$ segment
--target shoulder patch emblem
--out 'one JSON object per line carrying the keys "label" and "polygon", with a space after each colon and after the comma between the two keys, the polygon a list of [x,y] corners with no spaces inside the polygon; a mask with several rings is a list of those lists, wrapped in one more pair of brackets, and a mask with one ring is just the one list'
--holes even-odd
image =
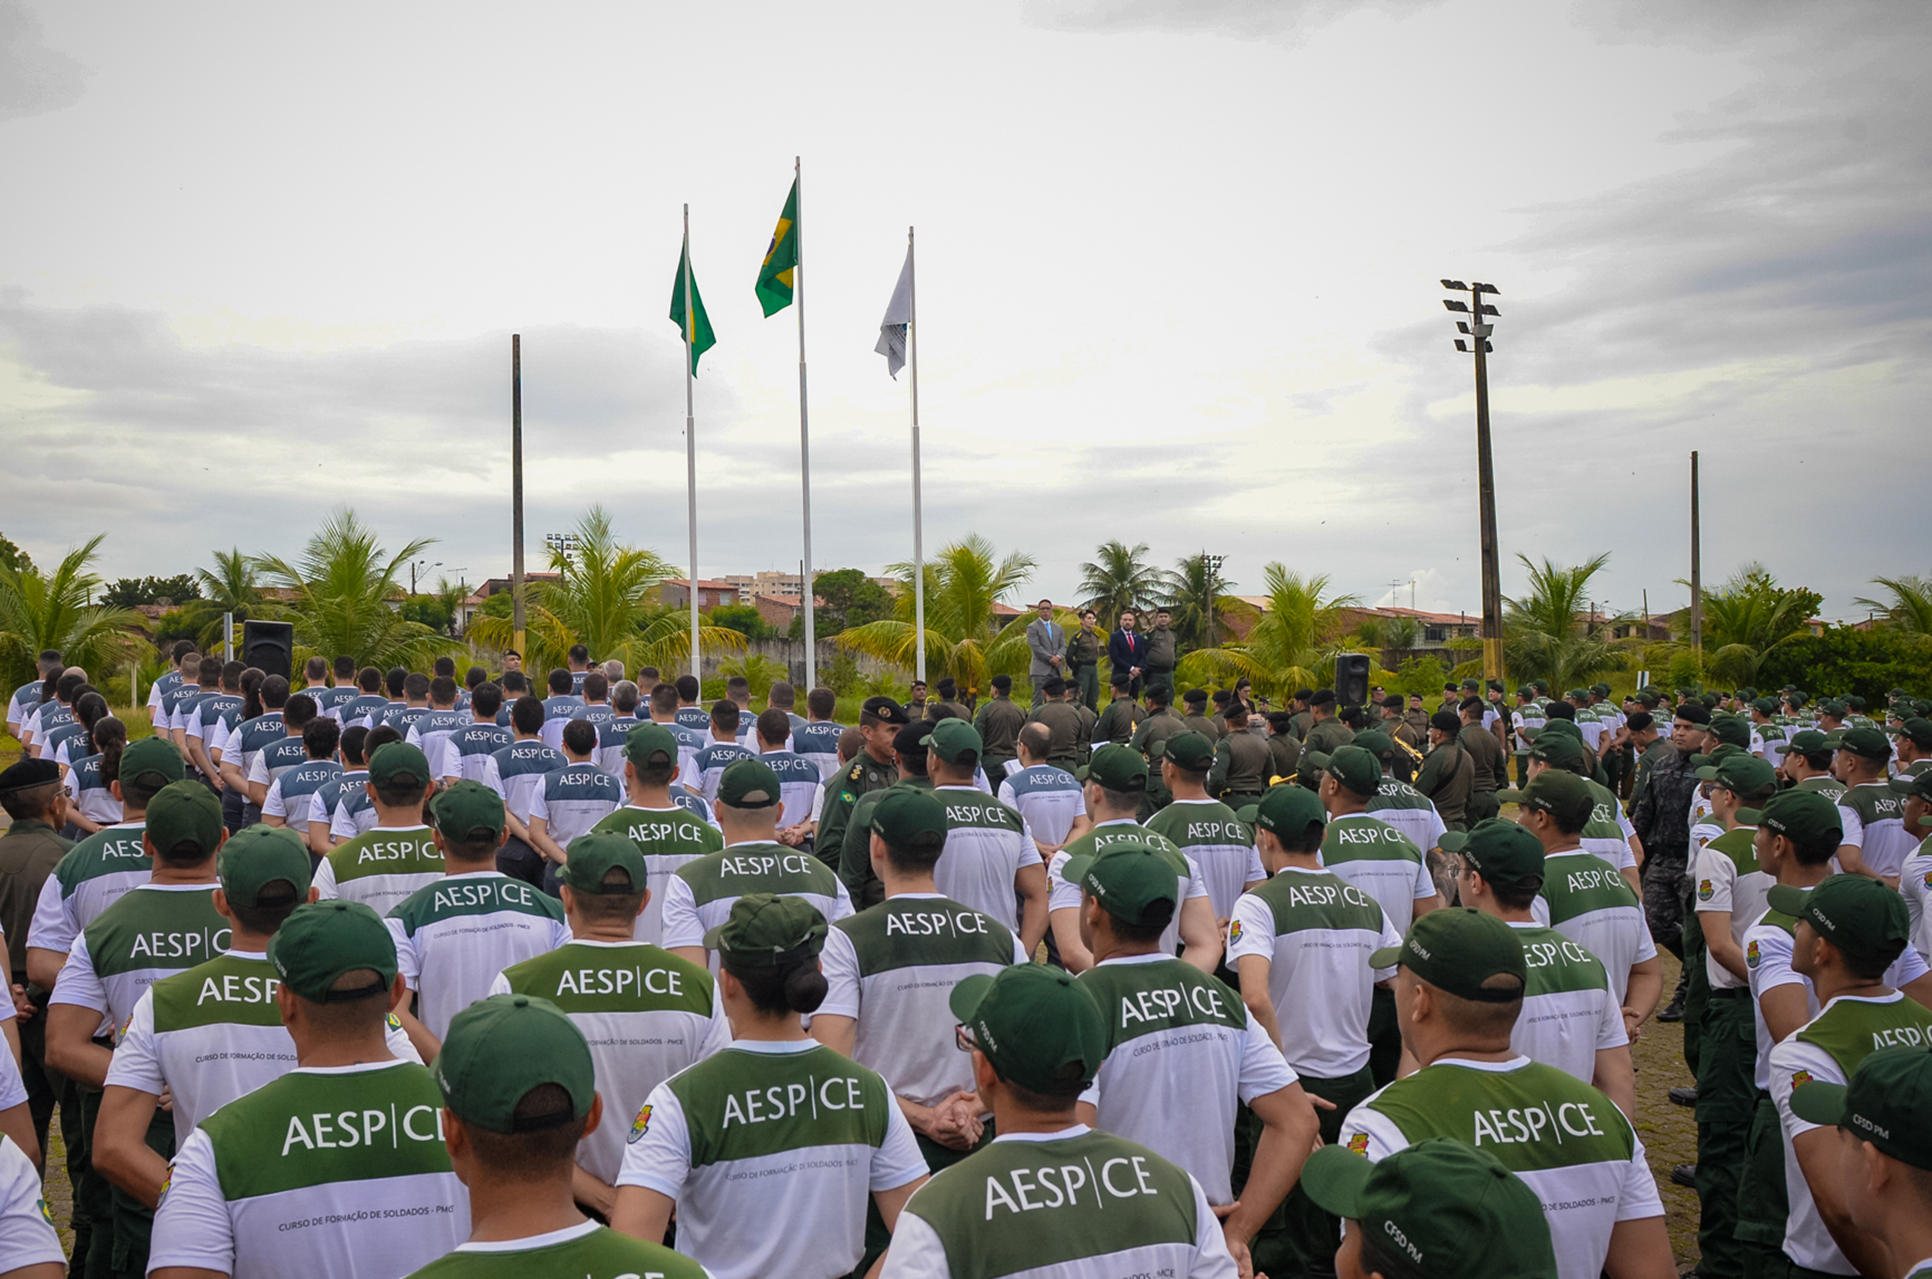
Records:
{"label": "shoulder patch emblem", "polygon": [[646,1103],[641,1109],[634,1121],[627,1135],[627,1144],[633,1144],[642,1138],[647,1131],[652,1111],[652,1106]]}
{"label": "shoulder patch emblem", "polygon": [[403,1027],[399,1017],[392,1012],[386,1015],[386,1023],[389,1030],[394,1031],[401,1031]]}
{"label": "shoulder patch emblem", "polygon": [[1232,945],[1237,943],[1241,940],[1243,933],[1241,922],[1237,920],[1232,920],[1229,925],[1228,944]]}
{"label": "shoulder patch emblem", "polygon": [[[45,1198],[39,1198],[36,1206],[43,1219],[51,1226],[54,1222],[54,1216],[50,1206]],[[165,1182],[163,1192],[165,1194]]]}
{"label": "shoulder patch emblem", "polygon": [[1365,1157],[1369,1141],[1368,1135],[1364,1133],[1357,1133],[1348,1140],[1347,1148],[1351,1153]]}
{"label": "shoulder patch emblem", "polygon": [[1708,879],[1704,879],[1699,882],[1698,893],[1699,901],[1710,901],[1714,896],[1714,887],[1712,881]]}
{"label": "shoulder patch emblem", "polygon": [[1800,1069],[1792,1075],[1792,1085],[1794,1090],[1814,1080],[1814,1076],[1807,1070]]}
{"label": "shoulder patch emblem", "polygon": [[1760,943],[1755,939],[1747,942],[1746,953],[1746,962],[1748,968],[1756,968],[1760,962]]}

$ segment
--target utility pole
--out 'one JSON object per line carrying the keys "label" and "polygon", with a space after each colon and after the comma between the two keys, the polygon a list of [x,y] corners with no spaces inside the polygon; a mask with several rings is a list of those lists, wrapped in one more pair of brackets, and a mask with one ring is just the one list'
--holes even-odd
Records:
{"label": "utility pole", "polygon": [[1488,397],[1486,355],[1493,350],[1489,340],[1494,328],[1485,317],[1500,317],[1498,309],[1482,300],[1485,294],[1499,296],[1499,290],[1490,284],[1442,279],[1443,289],[1469,292],[1469,303],[1447,298],[1443,304],[1448,311],[1470,315],[1468,322],[1458,321],[1457,330],[1467,337],[1455,339],[1456,350],[1474,353],[1479,481],[1479,504],[1483,618],[1484,674],[1486,679],[1503,679],[1502,617]]}
{"label": "utility pole", "polygon": [[1697,658],[1700,677],[1703,669],[1702,639],[1701,552],[1699,455],[1695,449],[1690,455],[1690,501],[1691,523],[1690,545],[1691,581],[1691,625],[1692,645]]}
{"label": "utility pole", "polygon": [[1226,559],[1226,555],[1211,555],[1203,551],[1203,559],[1208,569],[1206,621],[1207,647],[1211,649],[1216,646],[1215,625],[1216,601],[1218,597],[1219,572]]}
{"label": "utility pole", "polygon": [[512,334],[512,385],[513,539],[512,581],[513,646],[520,656],[525,650],[524,549],[523,483],[521,409],[520,335]]}

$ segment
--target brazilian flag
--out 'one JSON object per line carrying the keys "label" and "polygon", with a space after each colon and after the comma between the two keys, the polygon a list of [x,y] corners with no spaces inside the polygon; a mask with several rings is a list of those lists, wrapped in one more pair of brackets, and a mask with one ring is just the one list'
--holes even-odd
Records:
{"label": "brazilian flag", "polygon": [[[696,374],[699,357],[715,345],[715,336],[699,291],[694,270],[690,274],[691,292],[694,300],[695,320],[689,331],[689,344],[692,374]],[[687,307],[685,293],[687,247],[681,254],[671,302],[669,317],[680,326],[681,339],[686,335],[686,319]]]}
{"label": "brazilian flag", "polygon": [[794,274],[797,263],[797,212],[798,186],[796,178],[777,224],[756,284],[756,291],[766,318],[792,303],[794,291]]}

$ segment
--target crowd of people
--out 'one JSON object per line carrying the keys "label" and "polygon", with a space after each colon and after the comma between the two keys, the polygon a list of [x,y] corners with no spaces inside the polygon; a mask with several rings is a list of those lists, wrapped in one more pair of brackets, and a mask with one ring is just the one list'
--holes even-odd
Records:
{"label": "crowd of people", "polygon": [[[742,678],[705,706],[697,678],[595,663],[581,647],[537,682],[509,652],[497,674],[439,659],[427,673],[310,658],[292,679],[176,646],[133,735],[82,671],[49,651],[5,712],[23,754],[0,774],[0,907],[13,993],[0,1007],[0,1279],[253,1276],[918,1277],[1341,1276],[1345,1279],[1668,1279],[1678,1273],[1639,1128],[1632,1046],[1652,1017],[1683,1022],[1699,1158],[1673,1173],[1699,1195],[1699,1275],[1712,1279],[1932,1272],[1932,852],[1918,851],[1932,807],[1932,707],[1896,689],[1884,708],[1801,692],[1612,691],[1464,679],[1426,697],[1300,689],[1278,709],[1248,687],[1178,690],[1168,622],[1066,632],[1045,600],[1029,630],[1031,702],[998,675],[983,698],[947,679],[867,700],[848,726],[830,689],[773,684],[758,711]],[[42,1187],[56,1119],[73,1188],[69,1260]],[[1660,950],[1682,962],[1669,1000]]]}

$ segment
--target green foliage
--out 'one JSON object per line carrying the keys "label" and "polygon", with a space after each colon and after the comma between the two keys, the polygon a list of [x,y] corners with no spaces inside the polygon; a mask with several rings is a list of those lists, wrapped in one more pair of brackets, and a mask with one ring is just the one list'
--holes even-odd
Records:
{"label": "green foliage", "polygon": [[434,595],[414,595],[406,598],[401,605],[402,616],[408,620],[420,624],[433,631],[447,634],[453,620],[453,613],[444,602]]}
{"label": "green foliage", "polygon": [[501,591],[494,595],[487,597],[474,616],[507,619],[512,618],[514,603],[511,591]]}
{"label": "green foliage", "polygon": [[0,535],[0,569],[31,573],[35,571],[35,566],[25,551],[3,535]]}
{"label": "green foliage", "polygon": [[1078,587],[1084,607],[1094,609],[1098,615],[1098,627],[1104,631],[1115,627],[1122,611],[1145,611],[1165,591],[1167,575],[1147,561],[1148,546],[1143,542],[1130,547],[1118,540],[1110,540],[1097,547],[1095,560],[1081,564],[1082,577]]}
{"label": "green foliage", "polygon": [[[829,635],[892,617],[894,604],[893,597],[887,590],[858,569],[849,568],[814,574],[814,595],[821,602],[815,606],[815,627],[819,635]],[[799,632],[802,636],[802,620],[798,620]]]}
{"label": "green foliage", "polygon": [[152,628],[152,641],[157,648],[164,648],[179,640],[185,639],[195,643],[198,647],[219,653],[220,641],[218,636],[212,643],[204,644],[199,633],[199,629],[184,609],[168,609],[157,619]]}
{"label": "green foliage", "polygon": [[1882,601],[1860,597],[1855,602],[1884,614],[1887,626],[1903,632],[1922,635],[1932,634],[1932,580],[1918,575],[1871,578],[1873,584],[1885,587],[1891,598]]}
{"label": "green foliage", "polygon": [[60,651],[67,664],[104,674],[108,668],[134,658],[142,646],[134,630],[144,619],[130,611],[87,603],[103,584],[90,567],[106,534],[102,534],[66,555],[50,575],[30,569],[0,567],[0,675],[9,689],[32,678],[38,653],[46,648]]}
{"label": "green foliage", "polygon": [[844,651],[838,651],[831,662],[820,673],[820,682],[826,687],[830,688],[841,698],[860,693],[865,687],[866,682],[852,653]]}
{"label": "green foliage", "polygon": [[1809,633],[1805,622],[1817,612],[1823,597],[1805,588],[1781,589],[1771,574],[1759,565],[1750,563],[1715,591],[1706,594],[1703,601],[1703,636],[1706,674],[1716,684],[1728,687],[1757,685],[1760,667],[1777,648]]}
{"label": "green foliage", "polygon": [[1519,599],[1505,599],[1504,629],[1506,665],[1514,681],[1545,678],[1558,695],[1615,664],[1616,658],[1607,638],[1611,623],[1619,619],[1600,618],[1596,629],[1587,625],[1591,580],[1608,563],[1608,552],[1579,565],[1559,567],[1546,558],[1539,566],[1520,554],[1518,558],[1529,574],[1529,591]]}
{"label": "green foliage", "polygon": [[1430,700],[1440,693],[1442,685],[1450,679],[1450,669],[1437,658],[1426,655],[1416,655],[1403,662],[1398,669],[1379,681],[1392,693],[1399,693],[1405,697],[1416,693]]}
{"label": "green foliage", "polygon": [[164,600],[171,605],[182,605],[201,597],[200,586],[193,574],[180,574],[170,577],[121,578],[109,585],[101,595],[101,604],[106,607],[129,609],[137,605],[160,604]]}
{"label": "green foliage", "polygon": [[346,506],[328,519],[309,540],[300,556],[292,562],[273,556],[262,557],[257,564],[273,585],[292,591],[296,597],[289,613],[298,649],[325,656],[350,655],[363,664],[426,666],[443,646],[430,628],[407,618],[391,604],[404,596],[397,577],[406,564],[432,543],[430,539],[413,540],[392,555],[382,547],[374,531],[361,523]]}
{"label": "green foliage", "polygon": [[1329,596],[1329,578],[1325,575],[1300,576],[1276,562],[1264,567],[1264,582],[1269,603],[1243,641],[1228,642],[1217,648],[1199,650],[1182,659],[1176,673],[1178,686],[1205,685],[1217,681],[1227,686],[1243,675],[1252,680],[1257,692],[1273,696],[1278,703],[1297,688],[1321,686],[1332,678],[1334,653],[1340,651],[1341,609],[1357,603],[1353,595]]}
{"label": "green foliage", "polygon": [[729,659],[720,663],[718,669],[719,674],[727,678],[741,676],[747,679],[752,697],[761,701],[767,698],[772,683],[788,679],[789,673],[785,665],[777,660],[762,655],[748,654],[738,658]]}
{"label": "green foliage", "polygon": [[965,689],[983,689],[992,673],[1023,669],[1027,653],[1024,637],[1027,614],[1003,625],[992,607],[1003,601],[1028,579],[1035,565],[1029,557],[1014,552],[999,560],[990,542],[976,534],[943,548],[924,565],[925,634],[915,634],[915,599],[911,564],[890,565],[888,571],[905,583],[894,607],[894,617],[842,631],[835,637],[839,645],[853,652],[866,654],[908,670],[915,669],[916,654],[923,645],[931,678],[951,674]]}
{"label": "green foliage", "polygon": [[1802,635],[1781,646],[1759,667],[1758,688],[1777,688],[1789,683],[1804,689],[1815,696],[1853,694],[1865,697],[1873,706],[1883,706],[1890,689],[1898,686],[1920,693],[1932,691],[1932,637],[1893,629],[1856,630],[1849,627],[1829,626],[1818,636]]}
{"label": "green foliage", "polygon": [[733,604],[716,606],[703,614],[712,626],[732,630],[749,639],[758,640],[774,637],[778,632],[765,622],[755,605]]}
{"label": "green foliage", "polygon": [[[1204,551],[1178,560],[1175,570],[1167,573],[1156,604],[1169,608],[1180,654],[1217,644],[1231,635],[1235,621],[1252,621],[1256,615],[1253,608],[1229,592],[1235,583],[1220,575]],[[1210,619],[1214,629],[1210,635]]]}

